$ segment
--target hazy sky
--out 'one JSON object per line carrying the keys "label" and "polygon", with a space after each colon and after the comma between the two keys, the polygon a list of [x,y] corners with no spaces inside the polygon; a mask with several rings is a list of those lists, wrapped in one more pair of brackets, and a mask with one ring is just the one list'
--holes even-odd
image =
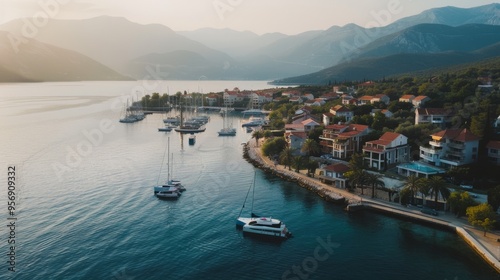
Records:
{"label": "hazy sky", "polygon": [[446,6],[471,7],[494,3],[496,1],[473,0],[341,0],[164,0],[10,0],[0,0],[0,24],[21,17],[42,17],[46,15],[51,18],[63,19],[74,18],[78,19],[106,15],[124,17],[141,24],[158,23],[165,25],[177,31],[193,30],[205,27],[220,28],[230,28],[236,30],[249,30],[259,34],[273,32],[281,32],[287,34],[295,34],[310,30],[326,29],[334,25],[342,26],[348,23],[355,23],[362,26],[385,25],[400,18],[416,14],[427,9]]}

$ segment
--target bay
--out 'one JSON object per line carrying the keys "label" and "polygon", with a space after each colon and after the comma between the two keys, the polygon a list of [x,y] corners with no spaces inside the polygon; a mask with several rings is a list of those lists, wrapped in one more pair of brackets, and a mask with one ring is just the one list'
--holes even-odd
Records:
{"label": "bay", "polygon": [[[125,101],[150,92],[203,91],[222,91],[226,88],[255,89],[271,87],[264,81],[199,81],[84,82],[74,83],[12,84],[0,85],[0,166],[4,171],[0,175],[2,185],[7,186],[7,166],[16,166],[16,273],[7,271],[7,254],[2,252],[1,279],[402,279],[498,279],[498,275],[455,234],[370,212],[349,215],[339,206],[329,203],[294,184],[256,170],[255,212],[284,220],[295,237],[282,243],[271,243],[245,237],[233,226],[255,172],[255,168],[243,159],[241,143],[251,140],[251,135],[241,128],[242,115],[235,113],[228,118],[238,130],[236,137],[218,137],[217,132],[222,126],[222,118],[216,113],[211,113],[206,132],[198,134],[195,145],[188,145],[187,137],[175,132],[157,132],[166,114],[148,115],[145,120],[131,124],[118,123]],[[153,196],[152,186],[167,179],[165,151],[168,140],[173,158],[172,176],[181,180],[188,190],[176,201],[162,201]],[[8,222],[6,186],[0,200],[3,222]],[[5,253],[8,249],[7,234],[3,225],[0,246]],[[248,205],[242,210],[249,213]]]}

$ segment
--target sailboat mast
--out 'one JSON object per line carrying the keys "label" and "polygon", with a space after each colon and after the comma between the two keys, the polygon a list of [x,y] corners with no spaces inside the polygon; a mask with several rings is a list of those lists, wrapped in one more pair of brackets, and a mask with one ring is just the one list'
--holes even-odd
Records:
{"label": "sailboat mast", "polygon": [[167,154],[168,158],[168,166],[167,179],[167,183],[171,182],[170,181],[170,167],[171,169],[170,164],[170,148],[169,139],[170,139],[168,136],[168,150]]}
{"label": "sailboat mast", "polygon": [[253,188],[252,198],[251,213],[252,216],[253,214],[253,208],[254,200],[255,188],[256,172],[255,170],[254,173]]}

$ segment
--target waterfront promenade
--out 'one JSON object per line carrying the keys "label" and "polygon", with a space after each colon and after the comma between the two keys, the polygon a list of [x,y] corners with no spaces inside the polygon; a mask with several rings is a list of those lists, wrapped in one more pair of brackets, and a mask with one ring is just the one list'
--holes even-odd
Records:
{"label": "waterfront promenade", "polygon": [[[431,216],[421,213],[419,208],[413,207],[406,207],[400,204],[376,198],[372,199],[369,194],[363,195],[352,193],[344,189],[340,189],[323,183],[318,179],[309,177],[305,174],[300,172],[298,173],[281,165],[277,165],[268,158],[262,155],[260,149],[260,143],[257,147],[256,141],[252,138],[246,145],[249,160],[260,168],[271,172],[285,179],[296,181],[303,187],[307,188],[328,200],[334,200],[341,196],[345,197],[348,203],[360,203],[366,208],[387,213],[398,216],[415,220],[421,222],[435,225],[455,231],[460,236],[486,261],[498,272],[500,272],[500,237],[500,232],[488,232],[486,238],[483,234],[482,230],[472,227],[465,218],[458,218],[453,214],[446,212],[440,212],[438,216]],[[263,139],[258,142],[262,143]]]}

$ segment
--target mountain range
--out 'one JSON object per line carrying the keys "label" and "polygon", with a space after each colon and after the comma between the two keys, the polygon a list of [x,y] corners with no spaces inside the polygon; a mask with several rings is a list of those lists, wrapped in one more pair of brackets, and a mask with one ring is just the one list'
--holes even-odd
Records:
{"label": "mountain range", "polygon": [[[0,82],[96,79],[172,79],[198,80],[201,76],[207,79],[274,80],[285,83],[321,83],[331,80],[358,79],[372,79],[395,72],[408,72],[477,59],[483,59],[500,55],[495,44],[499,42],[500,4],[492,4],[467,9],[448,7],[431,9],[414,16],[401,19],[385,26],[367,29],[357,25],[333,26],[326,30],[314,30],[295,35],[272,33],[260,35],[247,31],[241,32],[228,29],[205,29],[178,32],[159,24],[141,25],[122,18],[104,16],[81,20],[50,20],[47,25],[37,29],[29,40],[23,36],[28,19],[16,20],[0,25],[0,49],[4,63],[0,67]],[[12,49],[12,38],[30,42],[19,45],[22,57]],[[382,72],[380,67],[392,65],[391,69]],[[45,65],[51,66],[42,71]]]}

